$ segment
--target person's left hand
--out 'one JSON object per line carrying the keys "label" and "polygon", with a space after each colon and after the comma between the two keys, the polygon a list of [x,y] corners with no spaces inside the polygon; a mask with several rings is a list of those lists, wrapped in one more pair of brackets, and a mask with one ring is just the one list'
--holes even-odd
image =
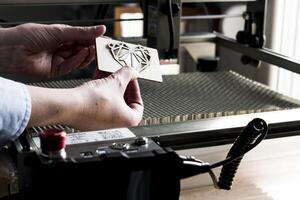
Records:
{"label": "person's left hand", "polygon": [[73,27],[71,26],[58,24],[54,25],[47,25],[35,24],[29,23],[12,28],[0,29],[0,72],[9,73],[20,73],[29,75],[53,77],[64,75],[75,69],[82,68],[88,65],[95,57],[95,38],[104,34],[106,30],[105,26],[81,27]]}

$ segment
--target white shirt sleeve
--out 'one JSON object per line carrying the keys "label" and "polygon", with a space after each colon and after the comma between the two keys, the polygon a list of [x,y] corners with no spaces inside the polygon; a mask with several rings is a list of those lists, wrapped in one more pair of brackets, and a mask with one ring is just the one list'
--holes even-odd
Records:
{"label": "white shirt sleeve", "polygon": [[10,141],[12,141],[19,137],[19,135],[23,132],[27,125],[29,121],[31,110],[31,101],[29,93],[25,85],[20,83],[5,79],[0,77],[0,147],[6,144]]}

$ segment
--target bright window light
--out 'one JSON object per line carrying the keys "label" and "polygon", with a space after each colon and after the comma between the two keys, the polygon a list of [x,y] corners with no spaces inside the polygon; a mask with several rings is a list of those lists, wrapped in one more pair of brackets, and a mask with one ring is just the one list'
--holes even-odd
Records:
{"label": "bright window light", "polygon": [[[123,21],[119,24],[121,24],[121,36],[124,37],[142,37],[143,35],[143,22],[142,20],[139,20],[135,21]],[[121,19],[132,19],[143,18],[143,14],[141,13],[122,13],[120,16]]]}

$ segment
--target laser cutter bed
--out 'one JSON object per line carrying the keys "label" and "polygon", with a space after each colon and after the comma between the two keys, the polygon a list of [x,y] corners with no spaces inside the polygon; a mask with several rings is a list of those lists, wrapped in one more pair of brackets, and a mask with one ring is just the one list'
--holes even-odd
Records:
{"label": "laser cutter bed", "polygon": [[[145,108],[143,119],[139,126],[150,129],[153,125],[160,126],[165,124],[170,126],[175,124],[187,122],[197,122],[207,119],[218,119],[225,116],[240,116],[244,114],[255,113],[262,113],[270,111],[282,111],[292,109],[300,108],[300,101],[296,100],[284,95],[278,93],[270,89],[264,85],[251,80],[232,71],[218,71],[220,72],[204,73],[199,72],[193,73],[187,73],[176,75],[163,76],[164,83],[156,83],[143,80],[139,80],[140,85]],[[78,86],[92,79],[73,79],[71,80],[53,81],[37,83],[31,85],[54,88],[70,88]],[[51,125],[47,126],[30,128],[29,131],[33,136],[44,129],[56,127],[63,129],[70,133],[79,131],[72,128],[61,125]]]}

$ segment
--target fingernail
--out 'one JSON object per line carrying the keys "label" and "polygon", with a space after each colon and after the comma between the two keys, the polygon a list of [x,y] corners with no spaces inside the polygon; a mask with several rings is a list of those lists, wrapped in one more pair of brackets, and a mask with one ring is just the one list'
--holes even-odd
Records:
{"label": "fingernail", "polygon": [[101,26],[97,26],[96,29],[96,33],[99,34],[104,34],[106,31],[106,26],[104,25],[99,25]]}

